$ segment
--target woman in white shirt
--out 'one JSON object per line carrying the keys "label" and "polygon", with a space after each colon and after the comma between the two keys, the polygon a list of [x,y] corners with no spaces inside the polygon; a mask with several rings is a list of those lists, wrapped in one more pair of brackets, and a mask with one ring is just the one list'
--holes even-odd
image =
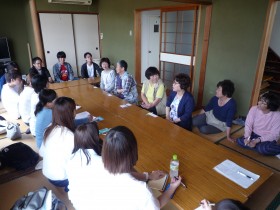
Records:
{"label": "woman in white shirt", "polygon": [[29,122],[31,117],[31,97],[34,92],[34,90],[31,85],[31,76],[29,73],[26,78],[26,85],[25,85],[23,90],[20,94],[19,99],[19,111],[22,119],[25,124],[29,126]]}
{"label": "woman in white shirt", "polygon": [[[70,159],[67,165],[67,174],[69,182],[69,191],[68,195],[75,208],[81,210],[86,210],[92,207],[92,198],[96,203],[102,202],[103,198],[98,197],[98,195],[94,195],[107,190],[103,186],[104,182],[108,182],[108,172],[104,168],[102,161],[101,155],[102,143],[103,141],[99,139],[98,127],[95,122],[92,122],[81,125],[76,128],[74,136],[74,144],[73,155]],[[161,178],[165,173],[160,171],[155,171],[151,173],[148,173],[148,177],[144,174],[136,172],[134,170],[130,173],[133,177],[141,181],[147,181],[147,179],[157,179]],[[93,199],[96,197],[102,199],[98,200]],[[105,208],[103,205],[101,209]]]}
{"label": "woman in white shirt", "polygon": [[48,86],[48,78],[42,75],[34,75],[31,80],[31,84],[34,90],[33,94],[31,95],[30,108],[30,115],[29,126],[31,134],[34,136],[36,135],[36,119],[35,112],[37,103],[38,105],[39,99],[39,92],[43,89],[47,88]]}
{"label": "woman in white shirt", "polygon": [[54,105],[52,115],[52,121],[51,125],[47,128],[44,134],[44,141],[41,146],[39,153],[43,158],[43,174],[47,177],[50,182],[56,186],[60,187],[64,187],[64,191],[68,192],[68,178],[66,174],[66,165],[71,156],[74,146],[74,131],[75,127],[74,123],[75,113],[75,102],[73,99],[66,97],[61,97],[56,99]]}
{"label": "woman in white shirt", "polygon": [[100,62],[100,66],[101,66],[103,70],[101,74],[100,88],[105,91],[108,92],[109,92],[113,91],[115,83],[115,71],[112,69],[110,69],[110,60],[107,58],[102,58]]}

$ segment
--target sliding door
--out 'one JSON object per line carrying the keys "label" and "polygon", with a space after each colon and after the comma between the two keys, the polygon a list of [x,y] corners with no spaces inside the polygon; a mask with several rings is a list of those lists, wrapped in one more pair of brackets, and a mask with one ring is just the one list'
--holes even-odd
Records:
{"label": "sliding door", "polygon": [[51,75],[53,76],[52,68],[54,64],[58,62],[56,56],[58,51],[64,51],[66,54],[66,61],[71,64],[74,72],[75,76],[77,76],[77,70],[75,50],[73,30],[72,15],[70,14],[64,14],[44,13],[40,13],[39,15],[41,27],[41,32],[43,41],[45,58],[46,62],[46,66],[50,71]]}
{"label": "sliding door", "polygon": [[80,72],[81,66],[85,61],[84,56],[85,51],[86,52],[90,52],[93,56],[94,61],[99,65],[100,55],[99,44],[98,17],[97,15],[85,14],[73,14],[73,21],[74,35],[76,50],[77,64]]}
{"label": "sliding door", "polygon": [[191,7],[188,9],[173,11],[162,11],[161,16],[161,27],[162,25],[161,35],[160,66],[162,78],[168,89],[172,89],[172,85],[173,81],[175,75],[179,73],[187,73],[193,80],[193,70],[195,58],[195,48],[197,29],[197,7]]}

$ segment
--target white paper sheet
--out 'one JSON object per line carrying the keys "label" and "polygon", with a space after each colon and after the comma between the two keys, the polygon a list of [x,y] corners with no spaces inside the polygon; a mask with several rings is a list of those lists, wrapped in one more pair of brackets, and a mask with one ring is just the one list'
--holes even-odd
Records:
{"label": "white paper sheet", "polygon": [[235,163],[227,159],[215,167],[214,168],[217,172],[221,174],[237,184],[246,189],[252,185],[260,176],[249,171],[241,167]]}

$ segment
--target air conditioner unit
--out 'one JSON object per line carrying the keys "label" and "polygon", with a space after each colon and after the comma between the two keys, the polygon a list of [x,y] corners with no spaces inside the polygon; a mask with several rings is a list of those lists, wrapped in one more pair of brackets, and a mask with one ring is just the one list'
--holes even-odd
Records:
{"label": "air conditioner unit", "polygon": [[55,3],[64,4],[68,4],[83,5],[90,5],[92,4],[92,0],[48,0],[49,3]]}

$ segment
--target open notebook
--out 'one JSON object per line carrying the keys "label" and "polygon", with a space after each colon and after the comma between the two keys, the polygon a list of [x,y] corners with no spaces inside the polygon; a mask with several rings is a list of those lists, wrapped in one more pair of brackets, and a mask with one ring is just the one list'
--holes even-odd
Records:
{"label": "open notebook", "polygon": [[163,191],[165,188],[168,178],[168,174],[164,174],[166,175],[162,178],[158,180],[152,180],[148,181],[148,186],[153,189]]}
{"label": "open notebook", "polygon": [[237,184],[244,188],[247,188],[251,186],[254,182],[258,180],[260,176],[250,171],[245,169],[233,162],[227,159],[218,165],[214,167],[214,170],[226,177]]}

